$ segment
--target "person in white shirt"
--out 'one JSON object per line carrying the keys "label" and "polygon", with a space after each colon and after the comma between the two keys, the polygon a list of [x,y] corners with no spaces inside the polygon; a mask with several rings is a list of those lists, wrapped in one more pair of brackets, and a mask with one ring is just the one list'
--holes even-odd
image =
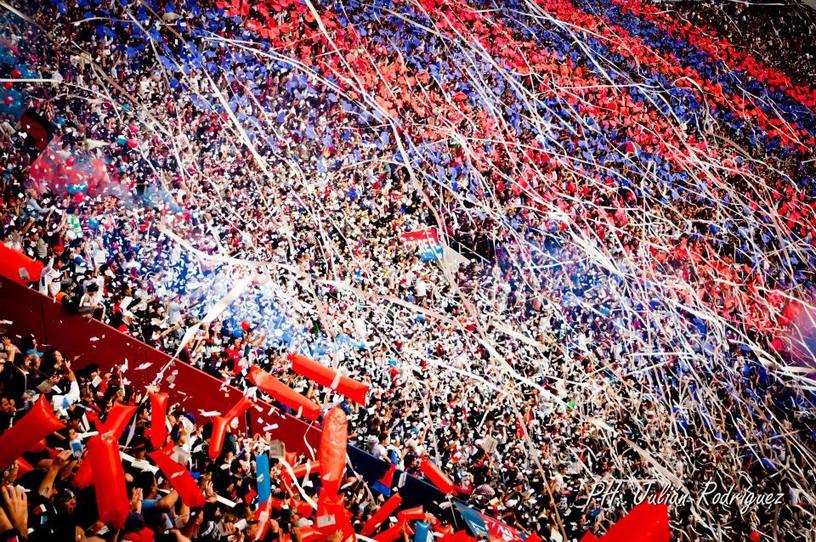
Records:
{"label": "person in white shirt", "polygon": [[424,299],[427,295],[427,290],[428,286],[421,274],[417,279],[415,283],[415,287],[416,297],[420,300]]}
{"label": "person in white shirt", "polygon": [[387,461],[388,459],[386,446],[390,443],[389,439],[387,434],[381,434],[379,439],[373,438],[370,453],[377,459],[383,460]]}
{"label": "person in white shirt", "polygon": [[63,264],[62,260],[52,258],[42,270],[39,283],[39,293],[52,297],[55,297],[61,290],[62,270]]}
{"label": "person in white shirt", "polygon": [[97,284],[93,283],[88,288],[81,298],[79,304],[80,311],[92,313],[97,319],[103,319],[105,310],[102,300],[102,294],[101,290]]}
{"label": "person in white shirt", "polygon": [[73,404],[79,401],[80,397],[80,390],[74,373],[66,362],[67,372],[67,377],[69,381],[69,389],[67,393],[62,395],[56,394],[52,396],[52,403],[54,411],[64,415],[66,414],[68,408]]}

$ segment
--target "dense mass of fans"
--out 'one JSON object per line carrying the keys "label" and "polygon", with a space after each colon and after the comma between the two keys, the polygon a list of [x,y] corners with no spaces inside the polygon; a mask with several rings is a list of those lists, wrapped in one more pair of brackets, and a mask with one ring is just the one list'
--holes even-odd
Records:
{"label": "dense mass of fans", "polygon": [[734,44],[780,69],[798,82],[806,85],[816,77],[816,54],[812,49],[813,42],[816,37],[816,10],[806,9],[798,2],[780,4],[771,9],[762,2],[754,4],[744,4],[733,2],[704,1],[692,3],[688,2],[678,3],[675,7],[679,15],[687,18],[693,24],[708,24],[717,30],[719,34],[729,39]]}
{"label": "dense mass of fans", "polygon": [[[0,516],[0,535],[3,541],[71,540],[176,541],[192,540],[207,541],[304,540],[313,535],[314,509],[306,499],[316,497],[320,482],[318,471],[302,473],[294,481],[283,467],[284,461],[295,467],[309,463],[295,454],[271,459],[272,496],[264,518],[260,516],[256,488],[255,457],[260,453],[267,453],[275,440],[270,433],[247,435],[235,427],[227,436],[220,455],[213,461],[208,452],[212,423],[198,421],[175,404],[167,411],[168,439],[163,448],[173,460],[193,472],[207,503],[191,509],[179,496],[167,477],[152,464],[147,454],[154,450],[150,437],[151,407],[146,394],[130,388],[120,371],[104,372],[92,364],[75,371],[70,360],[51,347],[42,352],[35,337],[29,336],[16,343],[4,333],[2,374],[3,389],[0,425],[5,431],[9,425],[29,414],[38,400],[46,399],[65,426],[3,471]],[[74,479],[82,462],[87,460],[87,439],[98,433],[116,405],[135,405],[139,408],[120,439],[131,508],[123,527],[118,529],[99,521],[96,500],[111,497],[93,486],[77,487]],[[342,481],[346,505],[358,530],[384,500],[368,490],[362,478],[351,473]]]}
{"label": "dense mass of fans", "polygon": [[[600,482],[636,480],[680,484],[696,496],[708,482],[786,496],[778,508],[711,506],[708,517],[690,501],[673,509],[679,539],[736,539],[758,529],[769,539],[795,539],[811,522],[814,425],[812,391],[771,363],[794,363],[802,339],[785,335],[798,307],[811,301],[814,256],[813,151],[816,115],[780,89],[748,89],[764,100],[762,107],[734,107],[743,90],[715,60],[699,60],[689,48],[647,30],[648,8],[635,23],[616,2],[539,2],[559,19],[609,38],[624,28],[647,45],[632,54],[632,42],[585,38],[588,58],[572,48],[570,26],[521,15],[515,2],[497,9],[505,24],[492,26],[458,2],[402,6],[395,17],[386,7],[349,3],[319,26],[310,9],[299,3],[203,6],[193,2],[97,3],[81,1],[23,2],[28,21],[5,14],[6,73],[29,65],[55,85],[25,85],[28,104],[56,123],[56,133],[44,151],[20,135],[12,99],[5,106],[0,233],[4,243],[45,263],[37,288],[75,312],[102,320],[223,380],[260,396],[245,376],[252,365],[271,372],[326,408],[339,404],[348,411],[355,444],[413,474],[426,453],[455,479],[459,496],[508,523],[547,538],[603,530],[631,507],[638,487],[627,484],[620,500],[608,502],[594,492]],[[72,427],[45,445],[70,451],[85,409],[104,414],[114,402],[140,402],[115,374],[74,373],[60,355],[7,340],[2,389],[4,428],[42,393],[54,398]],[[156,490],[154,476],[129,469],[134,502],[131,534],[145,527],[170,539],[253,539],[250,527],[234,536],[235,524],[250,519],[250,506],[227,509],[214,502],[195,512]],[[42,538],[76,529],[103,535],[70,487],[71,454],[30,453],[28,522]],[[192,452],[204,429],[173,415],[176,448],[218,495],[242,502],[250,490],[247,456],[261,437],[235,438],[230,451],[213,463]],[[360,407],[289,372],[283,356],[300,350],[371,385],[368,407]],[[673,76],[694,81],[694,69],[715,81],[720,90],[670,92],[658,56],[686,58]],[[398,234],[434,226],[453,255],[432,247],[429,259],[400,244]],[[186,333],[239,284],[241,297],[182,343]],[[284,534],[303,521],[294,503],[273,517]],[[369,509],[359,482],[348,491],[359,523]],[[536,32],[557,55],[536,52]],[[137,457],[139,432],[126,447]],[[489,110],[498,100],[504,109],[493,119]],[[711,142],[727,138],[735,147],[720,148]],[[8,494],[12,511],[23,497]]]}

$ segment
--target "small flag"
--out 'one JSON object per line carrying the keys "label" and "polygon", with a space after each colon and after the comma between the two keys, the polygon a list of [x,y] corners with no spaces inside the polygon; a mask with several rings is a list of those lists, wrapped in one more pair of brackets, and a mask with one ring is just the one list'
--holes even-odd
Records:
{"label": "small flag", "polygon": [[258,503],[265,503],[271,496],[271,491],[270,470],[269,459],[266,453],[261,453],[256,455],[256,482],[258,498]]}
{"label": "small flag", "polygon": [[372,489],[378,492],[387,498],[391,496],[393,483],[393,478],[396,471],[396,465],[391,464],[387,472],[377,481],[372,485]]}

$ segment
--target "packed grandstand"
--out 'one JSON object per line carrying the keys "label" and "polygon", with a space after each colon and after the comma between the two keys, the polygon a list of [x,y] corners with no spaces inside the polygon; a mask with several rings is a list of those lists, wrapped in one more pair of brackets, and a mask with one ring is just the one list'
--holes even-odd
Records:
{"label": "packed grandstand", "polygon": [[[0,168],[0,337],[0,504],[0,540],[65,541],[442,540],[804,541],[816,540],[816,421],[814,273],[816,258],[816,12],[798,3],[662,2],[655,0],[3,0],[0,4]],[[95,351],[121,334],[164,353],[147,360],[143,345]],[[193,408],[196,393],[207,393],[216,410]],[[258,414],[274,412],[287,424],[256,423]]]}

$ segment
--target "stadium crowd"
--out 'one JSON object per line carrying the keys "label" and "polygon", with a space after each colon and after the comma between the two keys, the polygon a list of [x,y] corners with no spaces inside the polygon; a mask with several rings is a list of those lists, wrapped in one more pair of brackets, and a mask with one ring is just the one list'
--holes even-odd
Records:
{"label": "stadium crowd", "polygon": [[[200,541],[305,540],[314,539],[316,530],[311,499],[315,499],[320,488],[319,471],[303,469],[309,462],[293,453],[270,459],[271,498],[268,506],[259,507],[257,500],[256,456],[270,451],[272,434],[244,434],[235,423],[225,438],[221,452],[213,461],[210,449],[213,423],[196,423],[195,417],[173,404],[166,413],[166,442],[154,448],[151,427],[155,417],[147,394],[132,389],[121,372],[103,373],[93,364],[74,371],[70,361],[54,348],[42,352],[35,337],[26,337],[16,345],[5,333],[2,337],[4,362],[2,366],[3,396],[0,423],[5,431],[11,424],[35,413],[38,401],[50,405],[63,427],[4,469],[0,494],[0,540],[12,542],[46,540]],[[129,512],[121,528],[101,522],[96,500],[115,499],[95,477],[97,487],[78,481],[90,438],[111,429],[109,423],[125,405],[132,408],[119,432],[124,462]],[[350,474],[342,483],[347,508],[358,531],[384,501],[366,490],[364,479]],[[173,475],[157,468],[151,455],[158,450],[193,473],[201,494],[202,505],[195,502],[195,491],[174,488]],[[343,540],[341,532],[321,539]],[[286,461],[297,478],[293,478],[283,466]]]}
{"label": "stadium crowd", "polygon": [[705,1],[697,3],[696,10],[686,3],[677,6],[678,12],[692,24],[701,24],[706,23],[714,27],[718,33],[742,49],[750,51],[757,57],[777,67],[797,81],[803,82],[812,81],[816,73],[816,56],[810,48],[816,32],[816,11],[804,9],[794,3],[780,6],[776,9],[769,9],[761,4],[756,5]]}
{"label": "stadium crowd", "polygon": [[[648,92],[604,84],[591,62],[563,49],[570,68],[535,50],[524,25],[505,13],[505,26],[491,26],[457,2],[410,5],[394,17],[351,2],[337,16],[322,19],[333,39],[328,41],[305,3],[220,4],[228,13],[188,2],[113,3],[73,1],[24,2],[29,23],[8,14],[4,20],[8,74],[28,64],[44,77],[59,74],[59,86],[25,85],[28,104],[55,122],[57,133],[43,152],[19,133],[12,99],[5,110],[0,238],[46,265],[37,288],[74,311],[96,318],[250,393],[262,394],[245,378],[253,365],[269,371],[328,410],[338,404],[349,414],[351,441],[407,473],[419,474],[419,459],[428,454],[457,482],[457,495],[507,523],[552,540],[604,530],[633,505],[638,480],[685,487],[693,498],[671,509],[678,540],[741,539],[758,530],[769,540],[792,540],[812,523],[814,418],[812,393],[766,363],[767,356],[789,362],[798,356],[784,332],[797,316],[796,296],[810,299],[815,261],[812,153],[816,118],[775,89],[764,97],[785,104],[781,125],[763,107],[727,112],[728,95],[710,97],[713,113],[691,89],[655,106]],[[173,443],[207,490],[208,505],[191,511],[150,474],[128,466],[133,509],[124,539],[165,540],[252,540],[257,523],[251,505],[251,451],[264,439],[236,434],[217,462],[194,450],[207,431],[173,411]],[[139,392],[122,385],[122,375],[73,370],[58,353],[4,337],[3,428],[30,409],[37,395],[49,396],[70,428],[47,439],[49,449],[71,451],[88,409],[102,416],[117,402],[140,404]],[[44,451],[24,455],[33,471],[23,476],[13,468],[5,475],[30,491],[4,494],[9,527],[39,538],[105,538],[106,527],[93,523],[92,504],[69,486],[76,455]],[[364,408],[293,374],[283,358],[299,350],[372,386]],[[461,66],[456,36],[512,67],[529,62],[534,77],[507,78],[478,55],[470,67],[508,108],[494,120]],[[701,490],[712,480],[721,486],[786,496],[778,507],[696,506]],[[275,529],[296,539],[310,514],[299,512],[299,493],[281,486],[275,497],[291,503],[273,514]],[[399,233],[435,227],[447,247],[418,252],[399,243]],[[599,24],[580,2],[540,2],[561,18],[589,29]],[[372,511],[371,490],[353,478],[345,494],[356,522],[361,525]],[[151,446],[140,438],[150,418],[146,405],[138,413],[137,436],[124,448],[135,457]],[[545,117],[562,149],[546,148],[531,118]],[[707,144],[706,136],[736,140],[745,152],[735,156]],[[241,297],[214,318],[205,318],[215,304],[242,284]],[[567,47],[569,30],[557,24],[545,34],[552,48]],[[627,480],[619,500],[603,500],[598,484]],[[637,59],[611,47],[603,52],[630,71]],[[595,118],[570,136],[576,108]],[[679,130],[659,116],[667,110],[690,127]],[[418,38],[410,17],[437,29]],[[247,32],[253,24],[268,31],[263,45]],[[625,16],[609,6],[608,23],[624,25]],[[215,496],[244,502],[228,510]],[[573,92],[558,90],[572,81],[587,83]],[[623,110],[601,107],[613,99],[625,104]],[[594,137],[600,126],[617,136]],[[345,61],[330,54],[339,44]],[[509,34],[519,50],[502,43]]]}

